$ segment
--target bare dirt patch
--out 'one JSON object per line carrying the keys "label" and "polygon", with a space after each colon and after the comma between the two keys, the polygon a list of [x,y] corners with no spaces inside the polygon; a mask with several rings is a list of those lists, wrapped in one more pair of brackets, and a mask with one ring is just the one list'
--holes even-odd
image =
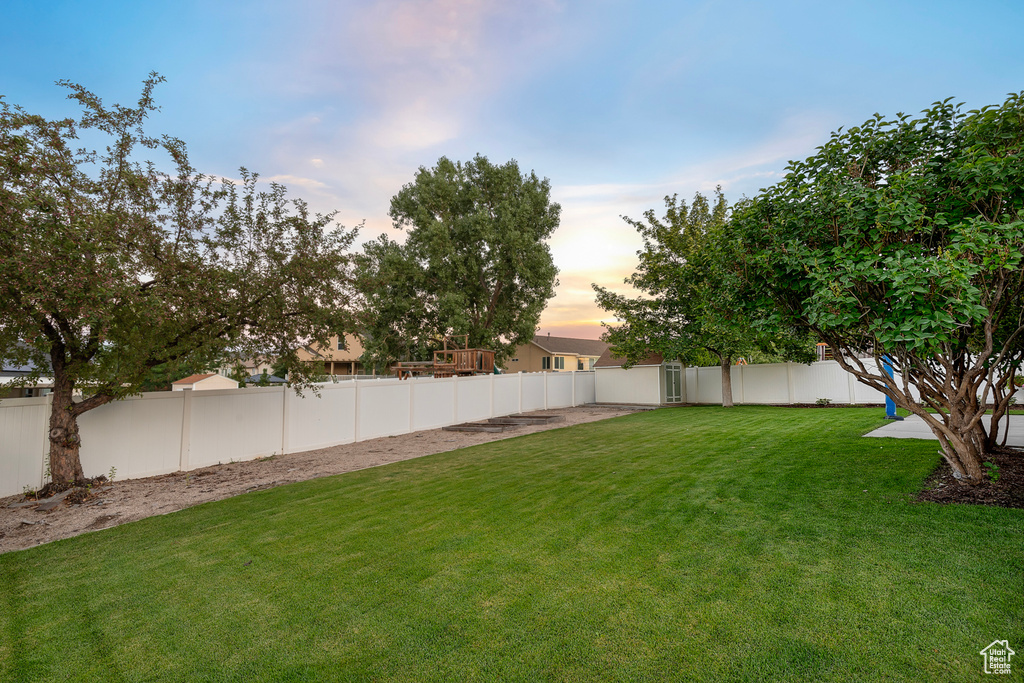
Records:
{"label": "bare dirt patch", "polygon": [[552,424],[523,426],[501,433],[476,433],[433,430],[375,439],[318,450],[229,464],[147,478],[118,481],[91,489],[87,496],[73,495],[74,504],[62,499],[44,511],[21,495],[0,499],[0,553],[27,548],[159,514],[164,514],[202,503],[285,484],[353,471],[532,433],[621,416],[632,411],[619,407],[584,406],[575,408],[540,411],[531,414],[564,416],[564,421]]}
{"label": "bare dirt patch", "polygon": [[917,499],[923,502],[970,504],[1014,508],[1024,508],[1024,452],[1007,447],[985,456],[985,461],[991,465],[985,467],[990,479],[976,486],[964,486],[957,481],[949,464],[942,460],[927,480]]}

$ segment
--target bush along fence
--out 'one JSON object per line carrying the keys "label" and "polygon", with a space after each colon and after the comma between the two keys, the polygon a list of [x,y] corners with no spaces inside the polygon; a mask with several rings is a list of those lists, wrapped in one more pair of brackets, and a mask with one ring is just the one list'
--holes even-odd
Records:
{"label": "bush along fence", "polygon": [[[318,385],[319,397],[307,390],[302,397],[285,387],[147,393],[101,407],[80,417],[82,463],[86,476],[106,475],[113,468],[119,478],[135,478],[195,469],[216,464],[309,450],[523,412],[580,405],[595,402],[595,372],[569,372],[561,373],[529,373],[437,379],[431,378],[354,380]],[[0,400],[0,496],[13,495],[46,483],[48,441],[49,397]]]}

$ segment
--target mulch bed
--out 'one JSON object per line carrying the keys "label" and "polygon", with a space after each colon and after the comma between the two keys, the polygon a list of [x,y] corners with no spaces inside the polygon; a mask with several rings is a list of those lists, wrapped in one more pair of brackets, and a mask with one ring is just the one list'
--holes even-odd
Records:
{"label": "mulch bed", "polygon": [[943,459],[925,482],[924,487],[917,496],[917,500],[923,502],[970,504],[1024,509],[1024,452],[1012,449],[1002,449],[985,456],[985,461],[997,466],[998,479],[994,482],[990,480],[976,486],[967,486],[959,483],[954,477],[951,467]]}

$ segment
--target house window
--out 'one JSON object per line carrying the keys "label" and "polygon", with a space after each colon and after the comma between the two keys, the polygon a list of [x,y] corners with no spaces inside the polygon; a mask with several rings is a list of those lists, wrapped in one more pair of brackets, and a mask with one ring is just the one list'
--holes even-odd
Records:
{"label": "house window", "polygon": [[583,359],[578,359],[577,362],[577,370],[582,372],[585,368],[585,364]]}
{"label": "house window", "polygon": [[551,357],[546,356],[542,358],[542,370],[551,370]]}
{"label": "house window", "polygon": [[337,350],[341,351],[346,350],[346,344],[345,340],[343,336],[339,336],[337,344]]}
{"label": "house window", "polygon": [[563,357],[555,357],[555,364],[554,366],[556,370],[564,370],[564,366],[565,358]]}

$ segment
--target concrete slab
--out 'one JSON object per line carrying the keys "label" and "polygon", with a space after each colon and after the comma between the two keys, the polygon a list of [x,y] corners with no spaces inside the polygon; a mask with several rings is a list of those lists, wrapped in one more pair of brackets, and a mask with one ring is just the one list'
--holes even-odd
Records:
{"label": "concrete slab", "polygon": [[[869,437],[878,437],[937,440],[931,430],[919,416],[908,416],[902,421],[893,421],[865,435]],[[1024,448],[1024,415],[1011,415],[1009,419],[1009,427],[1006,445]],[[999,425],[1001,434],[1008,429],[1005,416]],[[991,420],[990,415],[983,417],[987,428]]]}

